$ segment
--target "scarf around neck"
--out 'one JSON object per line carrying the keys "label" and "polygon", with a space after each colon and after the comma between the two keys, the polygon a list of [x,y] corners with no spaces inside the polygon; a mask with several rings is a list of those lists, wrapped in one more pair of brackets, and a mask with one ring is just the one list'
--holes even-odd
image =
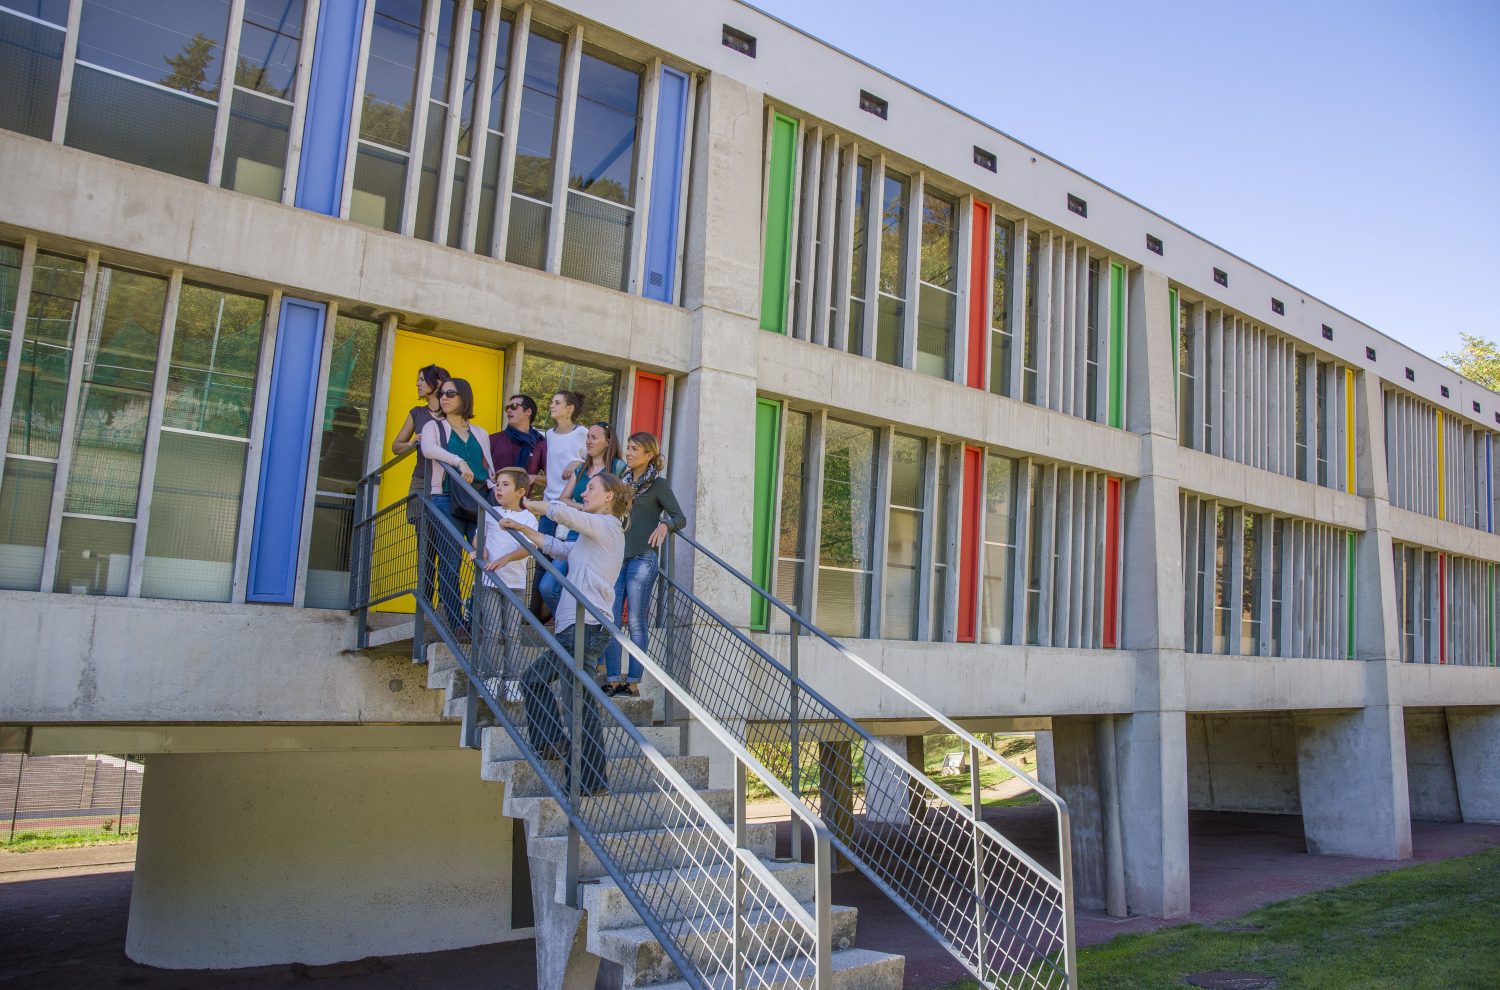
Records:
{"label": "scarf around neck", "polygon": [[534,429],[522,431],[512,426],[507,426],[504,433],[518,448],[517,461],[513,466],[525,468],[536,445],[542,441],[542,435]]}
{"label": "scarf around neck", "polygon": [[648,464],[643,474],[638,477],[633,472],[627,471],[622,480],[633,486],[635,498],[639,498],[647,491],[657,478],[658,474],[654,464]]}

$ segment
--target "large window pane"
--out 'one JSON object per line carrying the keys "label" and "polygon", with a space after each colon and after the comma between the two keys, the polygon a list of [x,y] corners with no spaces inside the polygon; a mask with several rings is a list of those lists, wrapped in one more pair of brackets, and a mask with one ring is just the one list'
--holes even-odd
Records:
{"label": "large window pane", "polygon": [[1016,522],[1015,508],[1016,462],[1010,458],[991,454],[986,458],[985,483],[984,561],[981,641],[988,643],[1010,643],[1012,639],[1011,621],[1012,605],[1012,577]]}
{"label": "large window pane", "polygon": [[125,596],[128,588],[131,546],[135,527],[133,522],[103,520],[88,518],[64,517],[61,521],[54,592],[87,595]]}
{"label": "large window pane", "polygon": [[[613,421],[618,374],[612,370],[527,352],[523,354],[521,392],[534,398],[539,408],[535,428],[544,430],[553,426],[548,410],[551,396],[561,390],[578,392],[584,396],[584,405],[577,413],[577,422]],[[479,410],[477,416],[482,424],[490,415],[499,423],[503,418],[501,411]]]}
{"label": "large window pane", "polygon": [[951,378],[953,373],[953,345],[957,298],[955,294],[924,283],[919,290],[919,305],[917,323],[917,340],[916,371],[942,378]]}
{"label": "large window pane", "polygon": [[628,280],[627,264],[634,211],[576,193],[569,193],[564,232],[561,271],[563,275],[622,291],[626,289]]}
{"label": "large window pane", "polygon": [[8,362],[9,345],[14,324],[14,313],[18,295],[22,250],[18,247],[0,244],[0,381],[3,381],[4,372]]}
{"label": "large window pane", "polygon": [[635,161],[641,81],[641,70],[615,65],[585,51],[581,60],[569,179],[570,187],[624,205],[633,204]]}
{"label": "large window pane", "polygon": [[923,441],[897,434],[892,443],[890,506],[887,523],[886,563],[884,576],[881,633],[884,638],[911,639],[915,637],[921,588],[918,578],[922,552],[922,533],[925,505],[925,454]]}
{"label": "large window pane", "polygon": [[260,298],[197,285],[184,284],[179,302],[163,422],[166,427],[238,438],[248,438],[266,302]]}
{"label": "large window pane", "polygon": [[399,230],[404,198],[404,190],[407,160],[403,155],[370,145],[361,144],[357,151],[350,211],[350,220],[391,231]]}
{"label": "large window pane", "polygon": [[434,239],[435,232],[434,227],[439,167],[442,156],[446,113],[446,105],[431,103],[428,109],[425,138],[423,143],[421,172],[418,182],[418,197],[415,224],[415,231],[418,236],[428,240]]}
{"label": "large window pane", "polygon": [[207,99],[148,86],[80,63],[75,69],[65,142],[70,146],[118,160],[199,181],[207,181],[216,115],[216,104]]}
{"label": "large window pane", "polygon": [[513,192],[540,200],[550,200],[553,187],[553,173],[563,48],[562,39],[534,30],[528,40],[521,107]]}
{"label": "large window pane", "polygon": [[847,348],[850,353],[862,354],[864,341],[864,313],[869,246],[868,235],[868,218],[872,164],[869,158],[858,157],[855,164],[854,185],[852,250],[850,272],[850,302]]}
{"label": "large window pane", "polygon": [[882,194],[882,216],[879,281],[880,298],[877,324],[876,357],[883,362],[898,365],[902,364],[906,286],[907,203],[909,180],[898,173],[886,171]]}
{"label": "large window pane", "polygon": [[368,321],[339,317],[336,321],[327,395],[322,418],[322,436],[308,566],[306,605],[310,607],[347,608],[349,594],[348,573],[354,516],[353,492],[363,472],[368,436],[379,325]]}
{"label": "large window pane", "polygon": [[875,430],[830,419],[826,427],[823,500],[820,509],[821,530],[819,565],[817,623],[832,635],[854,637],[865,635],[868,618],[870,576],[873,568],[875,450]]}
{"label": "large window pane", "polygon": [[506,243],[506,261],[540,270],[544,268],[551,211],[549,206],[516,195],[512,200]]}
{"label": "large window pane", "polygon": [[27,20],[0,9],[0,93],[6,94],[0,101],[0,128],[50,140],[53,127],[64,38],[64,31]]}
{"label": "large window pane", "polygon": [[8,444],[9,453],[49,458],[57,458],[84,273],[84,262],[43,253],[36,256]]}
{"label": "large window pane", "polygon": [[222,71],[223,45],[228,22],[230,0],[83,0],[77,56],[80,61],[172,89],[211,99],[217,98]]}
{"label": "large window pane", "polygon": [[225,151],[222,180],[223,187],[274,201],[281,201],[292,111],[291,105],[260,97],[244,91],[238,91],[233,95]]}
{"label": "large window pane", "polygon": [[153,382],[167,287],[165,278],[101,267],[95,288],[94,313],[86,357],[71,466],[63,511],[134,519],[136,512]]}
{"label": "large window pane", "polygon": [[242,24],[235,78],[236,85],[283,99],[291,99],[295,82],[304,14],[304,0],[246,0]]}
{"label": "large window pane", "polygon": [[41,581],[44,545],[55,474],[55,464],[11,457],[6,459],[5,474],[0,489],[0,587],[9,590],[38,590]]}
{"label": "large window pane", "polygon": [[[781,498],[778,524],[777,567],[773,592],[782,600],[803,612],[802,592],[806,561],[804,541],[805,523],[804,512],[806,473],[806,449],[810,418],[808,414],[794,410],[786,410],[783,432]],[[772,610],[772,624],[784,630],[787,625],[784,615]]]}
{"label": "large window pane", "polygon": [[992,286],[991,331],[989,362],[989,390],[994,394],[1009,395],[1013,338],[1010,314],[1011,297],[1010,292],[1014,229],[1009,221],[997,217],[994,225],[991,282]]}
{"label": "large window pane", "polygon": [[360,138],[402,150],[409,149],[410,145],[422,11],[422,0],[376,0],[366,67],[365,85],[360,121]]}
{"label": "large window pane", "polygon": [[933,511],[934,515],[934,536],[931,610],[929,620],[929,638],[934,641],[945,640],[945,628],[946,604],[951,570],[948,549],[949,541],[947,500],[949,496],[951,483],[949,465],[951,448],[939,447],[938,465],[935,478]]}

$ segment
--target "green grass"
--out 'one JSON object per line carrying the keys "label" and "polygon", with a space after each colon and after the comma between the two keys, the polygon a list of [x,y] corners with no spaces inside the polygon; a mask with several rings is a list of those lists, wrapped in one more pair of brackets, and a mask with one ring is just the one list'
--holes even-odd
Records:
{"label": "green grass", "polygon": [[87,829],[66,829],[39,831],[16,831],[13,841],[0,841],[0,851],[12,853],[24,853],[52,849],[135,842],[138,832],[138,826],[127,826],[122,834],[114,831],[97,828]]}
{"label": "green grass", "polygon": [[[1339,888],[1278,902],[1229,922],[1209,926],[1189,925],[1123,937],[1079,951],[1080,990],[1181,990],[1186,975],[1213,970],[1245,970],[1274,977],[1278,990],[1492,990],[1500,985],[1500,848],[1478,854],[1384,873]],[[967,990],[979,984],[961,980],[947,990]]]}

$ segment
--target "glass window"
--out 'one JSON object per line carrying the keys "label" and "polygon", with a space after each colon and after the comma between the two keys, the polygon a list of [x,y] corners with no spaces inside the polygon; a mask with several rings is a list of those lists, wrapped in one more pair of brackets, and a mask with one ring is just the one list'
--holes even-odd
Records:
{"label": "glass window", "polygon": [[1026,284],[1024,340],[1023,347],[1023,400],[1035,404],[1037,397],[1038,372],[1037,349],[1036,294],[1039,288],[1038,269],[1040,248],[1038,235],[1030,234],[1027,239],[1026,252]]}
{"label": "glass window", "polygon": [[155,368],[168,285],[164,278],[101,266],[97,276],[70,467],[65,496],[54,592],[121,595],[126,593]]}
{"label": "glass window", "polygon": [[992,290],[989,389],[994,394],[1009,396],[1013,337],[1010,316],[1010,289],[1014,228],[1010,221],[997,217],[994,224],[991,280]]}
{"label": "glass window", "polygon": [[[807,413],[789,409],[785,413],[783,432],[782,472],[777,549],[777,565],[774,594],[800,612],[804,610],[803,593],[805,568],[804,517],[807,442],[810,418]],[[787,625],[786,616],[772,609],[773,624],[784,630]]]}
{"label": "glass window", "polygon": [[15,307],[17,301],[22,255],[22,248],[0,243],[0,381],[3,381],[5,369],[8,362],[9,345],[13,328]]}
{"label": "glass window", "polygon": [[304,12],[304,0],[246,0],[235,72],[235,84],[225,148],[222,186],[269,199],[280,200],[284,181],[292,107]]}
{"label": "glass window", "polygon": [[1016,533],[1015,502],[1017,478],[1016,462],[1011,458],[991,454],[986,457],[985,474],[984,568],[983,579],[981,640],[986,643],[1003,644],[1012,642],[1011,616],[1012,608],[1012,578]]}
{"label": "glass window", "polygon": [[1228,550],[1230,513],[1222,507],[1215,507],[1215,517],[1214,612],[1212,653],[1227,653],[1227,638],[1232,604],[1229,599]]}
{"label": "glass window", "polygon": [[508,61],[510,52],[512,24],[510,14],[502,14],[496,45],[487,124],[488,132],[484,155],[477,223],[476,249],[488,255],[493,255],[497,248],[494,229],[500,166],[503,149],[503,124],[505,84],[508,76]]}
{"label": "glass window", "polygon": [[1097,259],[1090,257],[1087,269],[1087,281],[1085,379],[1085,417],[1090,421],[1099,422],[1098,382],[1100,348],[1099,339],[1099,303],[1100,267]]}
{"label": "glass window", "polygon": [[456,0],[438,0],[439,15],[422,154],[422,168],[418,183],[418,199],[415,224],[415,235],[427,240],[435,240],[437,235],[436,225],[439,170],[444,153],[449,101],[448,93],[453,54],[457,46],[457,33],[463,26],[457,23],[455,17]]}
{"label": "glass window", "polygon": [[1296,477],[1300,480],[1308,481],[1307,456],[1307,426],[1304,393],[1308,362],[1308,355],[1304,353],[1297,353],[1294,364],[1294,388],[1296,467]]}
{"label": "glass window", "polygon": [[193,284],[183,284],[178,306],[155,474],[142,577],[142,596],[192,600],[227,601],[231,593],[255,387],[264,326],[265,301],[261,298]]}
{"label": "glass window", "polygon": [[929,619],[929,637],[933,642],[946,640],[945,629],[946,606],[951,570],[949,555],[949,517],[947,501],[952,490],[950,466],[956,445],[939,445],[936,475],[934,479],[933,532],[934,536],[931,607]]}
{"label": "glass window", "polygon": [[874,429],[829,419],[825,433],[824,482],[820,513],[821,529],[816,622],[832,636],[864,637],[868,624],[869,596],[874,554],[874,494],[876,454],[876,434]]}
{"label": "glass window", "polygon": [[422,0],[376,0],[366,63],[365,88],[362,101],[350,212],[352,220],[392,231],[400,229],[408,155],[411,145],[422,12]]}
{"label": "glass window", "polygon": [[41,23],[0,7],[0,93],[7,94],[0,102],[0,128],[47,140],[52,136],[65,35],[62,25],[66,22],[66,2],[59,0],[44,4],[23,3],[11,0],[10,6],[50,23]]}
{"label": "glass window", "polygon": [[1259,554],[1260,517],[1250,512],[1242,512],[1243,524],[1242,592],[1239,654],[1246,656],[1258,655],[1259,651],[1259,635],[1261,622],[1260,585],[1261,580]]}
{"label": "glass window", "polygon": [[846,344],[849,353],[860,354],[864,353],[865,298],[868,267],[868,218],[872,164],[869,158],[861,156],[856,159],[854,179],[853,226],[850,287],[849,325]]}
{"label": "glass window", "polygon": [[1329,485],[1329,437],[1330,421],[1328,413],[1328,384],[1332,371],[1331,364],[1319,360],[1316,364],[1316,416],[1315,433],[1317,472],[1317,484],[1325,486]]}
{"label": "glass window", "polygon": [[1178,425],[1180,446],[1193,447],[1194,406],[1196,383],[1194,357],[1196,345],[1193,333],[1192,306],[1179,300],[1178,315]]}
{"label": "glass window", "polygon": [[1040,645],[1040,617],[1042,557],[1042,531],[1040,488],[1044,470],[1033,464],[1027,466],[1028,478],[1028,551],[1026,581],[1026,642],[1031,645]]}
{"label": "glass window", "polygon": [[917,618],[921,595],[920,580],[925,506],[925,443],[917,438],[897,434],[893,437],[891,459],[890,504],[888,510],[886,559],[881,620],[881,636],[890,639],[915,639],[917,632]]}
{"label": "glass window", "polygon": [[207,181],[223,67],[223,44],[228,25],[229,0],[155,0],[127,5],[111,0],[82,0],[77,57],[68,114],[66,144],[99,154],[200,181]]}
{"label": "glass window", "polygon": [[548,225],[550,220],[563,54],[563,38],[540,30],[533,30],[528,40],[523,85],[512,190],[513,196],[507,240],[506,260],[537,269],[543,268],[546,262]]}
{"label": "glass window", "polygon": [[957,315],[956,270],[957,242],[954,235],[957,206],[956,202],[933,192],[924,191],[921,235],[920,282],[918,313],[916,370],[933,376],[952,379],[953,373],[953,341]]}
{"label": "glass window", "polygon": [[378,323],[341,316],[336,318],[326,400],[321,421],[322,431],[309,553],[305,603],[309,607],[348,608],[350,550],[354,521],[354,489],[364,470],[369,430],[374,371],[380,334]]}
{"label": "glass window", "polygon": [[[1276,517],[1272,524],[1271,573],[1271,628],[1270,632],[1271,656],[1282,656],[1281,631],[1283,612],[1282,584],[1283,578],[1283,556],[1286,546],[1286,518]],[[1399,574],[1396,581],[1398,598],[1401,592],[1401,580]]]}
{"label": "glass window", "polygon": [[887,169],[884,176],[882,195],[882,221],[880,249],[879,292],[876,335],[876,356],[879,361],[898,366],[902,364],[907,270],[906,248],[907,240],[907,202],[909,194],[909,178]]}
{"label": "glass window", "polygon": [[[615,416],[615,403],[618,385],[618,373],[612,370],[563,359],[525,352],[522,359],[521,392],[534,397],[540,409],[534,427],[543,431],[553,426],[548,410],[551,396],[562,389],[583,394],[583,407],[577,411],[577,423],[591,423],[601,421],[612,422]],[[478,416],[480,423],[485,423],[486,411],[480,410]],[[495,413],[497,422],[504,417],[498,409]]]}

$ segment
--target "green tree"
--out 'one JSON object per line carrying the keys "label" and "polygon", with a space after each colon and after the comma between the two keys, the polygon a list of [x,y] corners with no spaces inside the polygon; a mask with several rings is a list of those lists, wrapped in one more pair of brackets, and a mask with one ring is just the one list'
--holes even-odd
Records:
{"label": "green tree", "polygon": [[1462,347],[1457,352],[1448,352],[1442,355],[1443,362],[1469,379],[1494,391],[1500,391],[1500,345],[1480,336],[1461,332]]}
{"label": "green tree", "polygon": [[218,85],[207,85],[208,68],[214,57],[214,50],[219,41],[200,32],[195,34],[177,55],[165,57],[164,61],[173,70],[159,81],[162,85],[198,96],[213,99],[218,97]]}

